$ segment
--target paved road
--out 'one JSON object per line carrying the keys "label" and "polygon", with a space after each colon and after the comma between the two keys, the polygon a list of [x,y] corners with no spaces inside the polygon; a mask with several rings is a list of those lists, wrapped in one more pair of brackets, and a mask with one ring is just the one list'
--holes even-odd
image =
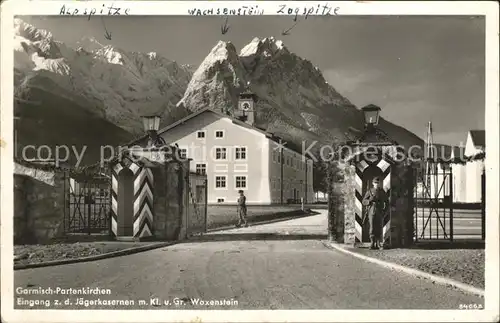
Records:
{"label": "paved road", "polygon": [[[99,287],[111,289],[111,295],[54,295],[50,296],[30,295],[15,295],[27,299],[50,299],[52,308],[56,299],[63,303],[66,298],[74,303],[70,308],[83,308],[83,305],[75,305],[77,299],[94,300],[135,300],[135,305],[128,308],[189,309],[347,309],[457,309],[460,304],[484,303],[481,298],[392,271],[327,248],[321,242],[325,238],[326,216],[323,210],[321,215],[265,225],[231,230],[207,235],[201,239],[143,253],[93,262],[15,271],[15,286],[34,289],[41,288]],[[209,301],[227,301],[225,306],[206,306],[190,304],[189,299]],[[93,305],[87,308],[127,308],[123,306]],[[160,299],[161,306],[151,305],[150,299]],[[139,305],[139,299],[146,300],[147,304]],[[59,308],[69,308],[59,304]]]}

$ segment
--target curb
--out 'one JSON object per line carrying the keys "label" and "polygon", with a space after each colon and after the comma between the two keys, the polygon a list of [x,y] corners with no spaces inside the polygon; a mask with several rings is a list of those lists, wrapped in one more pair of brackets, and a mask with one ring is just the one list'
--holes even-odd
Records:
{"label": "curb", "polygon": [[[306,213],[297,215],[292,215],[286,216],[279,218],[268,220],[253,222],[253,223],[249,221],[249,227],[257,226],[262,225],[291,220],[295,219],[304,218],[309,216],[313,216],[318,214],[320,213],[314,212],[310,213]],[[235,225],[226,225],[216,228],[208,229],[206,233],[221,231],[225,231],[233,229],[235,229]]]}
{"label": "curb", "polygon": [[77,258],[50,261],[38,263],[26,264],[14,264],[14,270],[19,270],[60,265],[76,263],[93,261],[133,254],[169,246],[178,243],[177,241],[175,242],[167,242],[151,244],[145,245],[147,246],[134,247],[116,251],[92,256]]}
{"label": "curb", "polygon": [[344,247],[336,243],[326,242],[322,242],[326,247],[331,249],[332,248],[341,252],[355,257],[369,262],[377,264],[383,267],[398,271],[403,272],[410,275],[430,280],[443,285],[452,286],[465,292],[467,292],[484,298],[485,292],[484,290],[455,280],[432,274],[427,273],[423,271],[400,265],[390,262],[381,260],[371,257],[356,253],[348,250]]}

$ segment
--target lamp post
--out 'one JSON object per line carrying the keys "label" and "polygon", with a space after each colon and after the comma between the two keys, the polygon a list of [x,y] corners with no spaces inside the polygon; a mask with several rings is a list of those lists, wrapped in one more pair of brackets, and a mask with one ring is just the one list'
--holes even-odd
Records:
{"label": "lamp post", "polygon": [[362,108],[363,114],[364,112],[365,124],[365,131],[366,131],[370,132],[374,130],[377,125],[378,125],[381,108],[375,105],[371,104],[368,105]]}
{"label": "lamp post", "polygon": [[167,145],[164,139],[160,136],[158,136],[158,133],[161,117],[157,115],[146,115],[141,117],[142,119],[145,132],[147,133],[150,139],[148,146],[155,147]]}

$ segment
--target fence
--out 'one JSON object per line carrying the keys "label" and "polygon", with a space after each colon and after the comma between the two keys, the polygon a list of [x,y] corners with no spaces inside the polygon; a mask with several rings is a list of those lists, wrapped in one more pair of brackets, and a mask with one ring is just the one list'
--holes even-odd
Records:
{"label": "fence", "polygon": [[64,227],[64,233],[69,234],[110,234],[111,226],[111,181],[109,169],[100,169],[93,172],[77,173],[66,170],[64,184],[65,188]]}
{"label": "fence", "polygon": [[482,199],[480,203],[456,203],[453,199],[453,173],[452,168],[447,165],[440,165],[436,163],[429,166],[428,169],[420,168],[415,169],[414,184],[414,241],[437,240],[455,241],[460,240],[485,240],[485,175],[483,171],[481,179],[481,189]]}

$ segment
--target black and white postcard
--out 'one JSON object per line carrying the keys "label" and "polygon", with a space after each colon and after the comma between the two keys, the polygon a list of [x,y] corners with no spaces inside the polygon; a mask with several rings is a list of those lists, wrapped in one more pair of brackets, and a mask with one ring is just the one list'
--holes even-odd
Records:
{"label": "black and white postcard", "polygon": [[4,322],[331,322],[335,321],[388,322],[437,322],[462,321],[497,322],[499,318],[499,90],[499,8],[497,2],[359,1],[3,1],[1,5],[1,317]]}

